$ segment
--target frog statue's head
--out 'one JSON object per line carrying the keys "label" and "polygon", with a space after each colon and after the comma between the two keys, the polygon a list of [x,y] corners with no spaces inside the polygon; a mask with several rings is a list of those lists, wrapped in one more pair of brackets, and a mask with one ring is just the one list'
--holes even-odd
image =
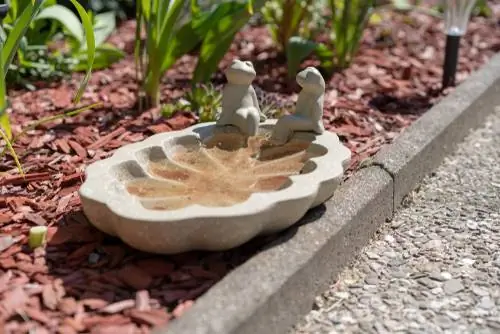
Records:
{"label": "frog statue's head", "polygon": [[316,68],[312,67],[308,67],[297,74],[296,79],[297,83],[301,86],[304,91],[309,92],[316,95],[320,95],[324,93],[326,85],[324,80],[321,74]]}
{"label": "frog statue's head", "polygon": [[225,75],[229,84],[244,85],[250,85],[256,76],[256,72],[253,65],[250,61],[243,61],[235,59],[229,67],[225,70]]}

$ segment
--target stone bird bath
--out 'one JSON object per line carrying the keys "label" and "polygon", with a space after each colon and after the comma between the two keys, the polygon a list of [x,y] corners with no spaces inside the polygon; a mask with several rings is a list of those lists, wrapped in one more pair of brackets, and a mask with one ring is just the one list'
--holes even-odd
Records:
{"label": "stone bird bath", "polygon": [[173,131],[155,135],[143,141],[119,148],[111,157],[89,165],[86,170],[86,179],[79,191],[84,212],[92,224],[104,232],[118,237],[131,246],[147,252],[169,254],[193,250],[224,250],[241,245],[257,235],[275,232],[293,225],[311,208],[322,203],[332,196],[351,158],[351,152],[341,144],[336,134],[325,131],[321,122],[325,84],[319,72],[309,67],[297,75],[297,81],[302,88],[295,112],[278,120],[264,120],[251,84],[255,76],[252,63],[235,60],[226,73],[228,83],[223,92],[222,112],[217,122],[199,124],[180,131]]}

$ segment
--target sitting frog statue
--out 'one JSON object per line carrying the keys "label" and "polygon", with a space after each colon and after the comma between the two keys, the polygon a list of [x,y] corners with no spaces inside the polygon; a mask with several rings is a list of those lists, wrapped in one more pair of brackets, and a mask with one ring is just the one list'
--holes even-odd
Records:
{"label": "sitting frog statue", "polygon": [[266,118],[262,113],[259,106],[257,96],[255,91],[251,84],[256,77],[256,73],[252,63],[248,61],[234,60],[225,73],[228,82],[224,88],[222,95],[222,110],[219,118],[216,123],[217,128],[231,126],[235,127],[243,134],[247,136],[256,136],[260,122],[265,120]]}
{"label": "sitting frog statue", "polygon": [[325,130],[322,122],[323,110],[323,104],[325,89],[325,82],[319,71],[313,67],[308,67],[297,74],[296,81],[302,88],[297,101],[295,113],[284,116],[278,120],[273,130],[272,139],[276,144],[281,145],[285,144],[292,136],[294,132],[298,131],[303,132],[313,132],[317,134],[322,134]]}

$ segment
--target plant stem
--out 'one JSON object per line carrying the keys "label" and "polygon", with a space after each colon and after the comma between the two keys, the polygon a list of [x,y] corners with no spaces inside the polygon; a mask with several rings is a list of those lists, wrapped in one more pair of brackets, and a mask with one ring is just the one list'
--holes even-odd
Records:
{"label": "plant stem", "polygon": [[146,108],[153,108],[158,106],[160,101],[160,85],[161,77],[158,69],[154,71],[151,71],[146,79],[144,86],[144,91],[146,95]]}

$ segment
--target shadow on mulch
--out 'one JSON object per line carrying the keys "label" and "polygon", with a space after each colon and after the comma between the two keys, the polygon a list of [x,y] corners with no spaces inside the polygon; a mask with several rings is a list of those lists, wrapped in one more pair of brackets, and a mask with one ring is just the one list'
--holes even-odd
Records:
{"label": "shadow on mulch", "polygon": [[[317,220],[326,212],[325,205],[321,205],[306,214],[301,221],[285,231],[270,235],[258,237],[235,249],[218,252],[197,251],[165,256],[147,253],[130,248],[118,239],[104,234],[92,227],[81,211],[67,213],[49,233],[45,256],[49,270],[48,275],[59,279],[52,285],[56,288],[45,291],[43,299],[47,307],[51,308],[50,300],[56,301],[52,309],[57,308],[61,318],[81,319],[83,327],[89,329],[98,324],[118,325],[126,323],[131,319],[138,324],[159,325],[166,323],[170,318],[179,316],[192,302],[220,280],[229,272],[256,254],[281,244],[289,240],[296,234],[299,227]],[[63,287],[64,295],[59,295],[58,285]],[[47,283],[54,281],[47,278]],[[85,317],[77,315],[86,313]],[[79,310],[76,301],[81,305]],[[39,280],[45,280],[40,275]]]}
{"label": "shadow on mulch", "polygon": [[372,98],[369,102],[369,106],[381,112],[388,114],[413,115],[421,115],[430,109],[433,105],[431,101],[431,96],[422,96],[418,95],[398,97],[386,94],[379,94]]}

